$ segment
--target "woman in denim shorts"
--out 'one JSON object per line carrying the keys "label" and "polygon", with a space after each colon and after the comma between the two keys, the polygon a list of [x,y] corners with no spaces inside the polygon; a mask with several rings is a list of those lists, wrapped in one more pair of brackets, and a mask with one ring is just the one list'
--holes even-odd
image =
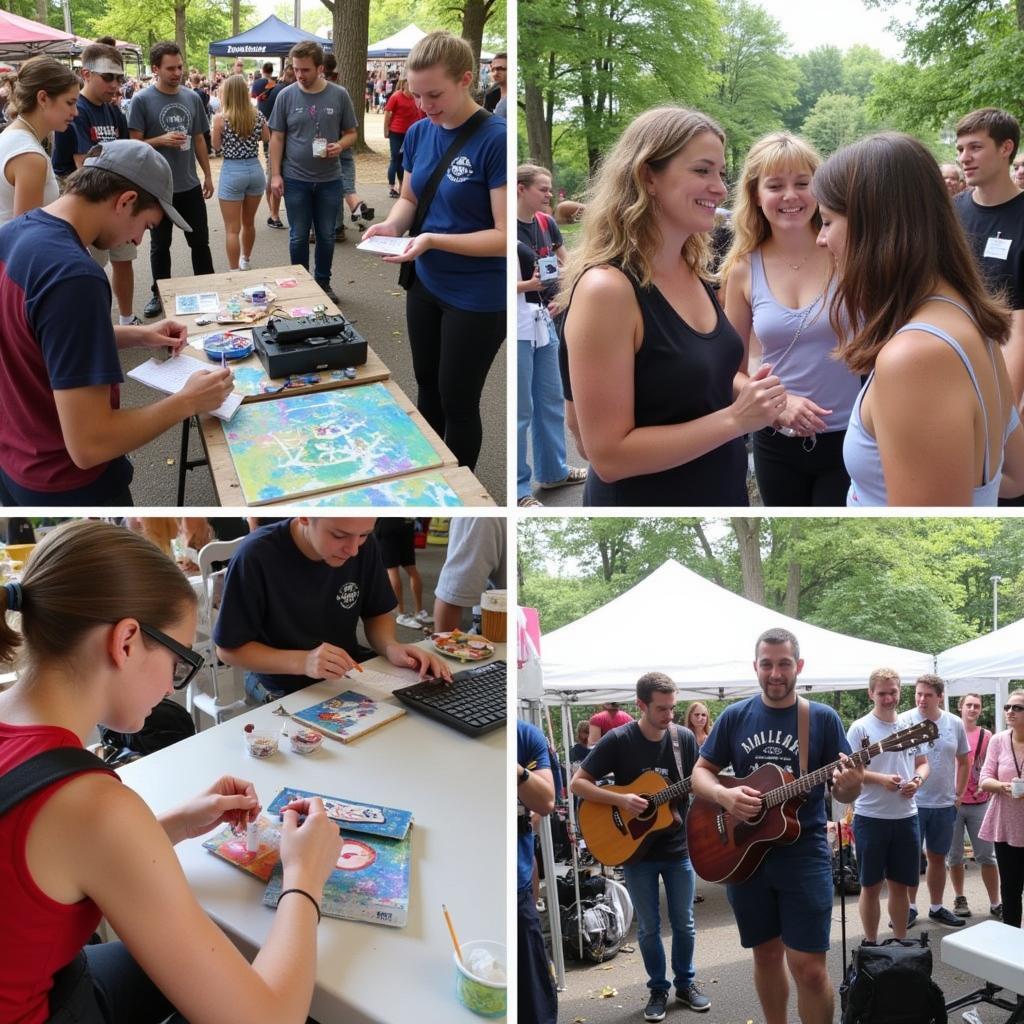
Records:
{"label": "woman in denim shorts", "polygon": [[252,106],[247,83],[242,75],[232,75],[222,83],[220,93],[221,111],[215,115],[212,127],[213,148],[224,152],[218,188],[218,196],[225,227],[225,242],[229,269],[249,269],[255,238],[255,217],[266,187],[265,172],[257,156],[260,143],[269,141],[269,130],[263,115]]}

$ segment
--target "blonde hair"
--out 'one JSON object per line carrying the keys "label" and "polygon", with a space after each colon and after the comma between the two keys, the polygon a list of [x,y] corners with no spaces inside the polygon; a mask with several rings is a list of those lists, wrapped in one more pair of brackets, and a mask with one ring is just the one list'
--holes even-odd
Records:
{"label": "blonde hair", "polygon": [[528,187],[532,186],[540,175],[552,179],[552,172],[546,168],[533,164],[523,164],[518,166],[517,171],[517,185],[524,185]]}
{"label": "blonde hair", "polygon": [[702,710],[707,714],[707,722],[705,728],[706,732],[710,733],[712,727],[713,721],[708,708],[703,702],[695,701],[688,705],[683,723],[692,731],[696,732],[692,724],[692,716],[695,711]]}
{"label": "blonde hair", "polygon": [[891,668],[886,668],[882,667],[875,670],[870,674],[868,682],[868,692],[872,693],[880,682],[893,681],[899,686],[901,685],[901,679],[897,671]]}
{"label": "blonde hair", "polygon": [[472,48],[466,40],[455,36],[447,31],[434,31],[426,35],[416,43],[410,51],[405,67],[406,71],[421,71],[437,65],[443,66],[446,74],[453,79],[458,80],[467,72],[472,72],[476,66]]}
{"label": "blonde hair", "polygon": [[239,139],[243,140],[252,134],[257,122],[257,113],[251,104],[248,86],[243,75],[231,75],[220,86],[221,112],[225,120]]}
{"label": "blonde hair", "polygon": [[[811,176],[823,162],[821,156],[807,141],[787,132],[777,132],[764,137],[755,142],[747,154],[736,188],[736,195],[730,224],[733,234],[733,240],[720,268],[719,279],[725,283],[737,260],[756,250],[772,236],[771,226],[756,199],[761,180],[784,170],[798,170],[804,167]],[[820,214],[816,211],[811,222],[817,230],[821,225]]]}
{"label": "blonde hair", "polygon": [[[699,135],[709,132],[724,143],[725,137],[721,128],[705,114],[678,106],[665,106],[646,111],[629,124],[601,164],[589,187],[580,240],[570,254],[556,302],[564,310],[576,284],[585,271],[596,266],[612,264],[637,280],[642,287],[650,286],[653,275],[652,257],[661,239],[656,206],[644,180],[645,168],[658,172]],[[703,233],[688,237],[682,248],[683,258],[695,273],[706,278],[711,258],[710,241]]]}

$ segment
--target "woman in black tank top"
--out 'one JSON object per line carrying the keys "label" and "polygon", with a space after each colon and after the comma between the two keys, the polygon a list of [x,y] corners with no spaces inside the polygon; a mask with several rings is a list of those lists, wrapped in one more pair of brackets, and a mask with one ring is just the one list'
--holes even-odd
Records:
{"label": "woman in black tank top", "polygon": [[742,342],[724,316],[706,279],[715,208],[724,197],[724,134],[707,116],[678,107],[664,107],[645,112],[628,127],[604,162],[585,213],[582,242],[571,256],[560,298],[563,384],[567,400],[574,401],[581,445],[592,465],[583,497],[587,506],[747,505],[744,435],[773,421],[786,401],[779,379],[762,373],[743,383],[734,399],[733,384],[743,356]]}

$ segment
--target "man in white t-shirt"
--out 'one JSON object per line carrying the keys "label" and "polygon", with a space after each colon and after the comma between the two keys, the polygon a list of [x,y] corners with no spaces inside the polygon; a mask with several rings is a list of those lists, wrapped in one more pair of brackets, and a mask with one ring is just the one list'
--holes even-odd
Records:
{"label": "man in white t-shirt", "polygon": [[[969,747],[963,723],[958,717],[943,710],[941,704],[945,687],[944,681],[936,675],[926,674],[917,679],[915,691],[916,708],[899,715],[898,722],[901,729],[913,726],[926,718],[936,723],[939,733],[938,738],[926,748],[929,771],[928,777],[917,793],[918,820],[927,860],[926,880],[930,898],[929,919],[952,928],[962,927],[966,922],[942,905],[946,876],[945,858],[951,848],[953,829],[959,805],[968,781]],[[912,925],[917,917],[916,886],[911,889],[908,925]]]}
{"label": "man in white t-shirt", "polygon": [[[858,906],[866,942],[877,943],[880,917],[880,895],[883,882],[887,882],[889,915],[895,938],[906,937],[910,889],[918,882],[920,839],[915,795],[929,775],[928,757],[912,748],[900,751],[886,751],[873,757],[864,775],[863,789],[855,802],[853,824],[861,888]],[[900,730],[897,715],[900,698],[900,677],[893,669],[881,668],[871,673],[868,690],[873,710],[853,723],[846,733],[851,749],[857,751],[864,743],[873,744],[884,740]]]}

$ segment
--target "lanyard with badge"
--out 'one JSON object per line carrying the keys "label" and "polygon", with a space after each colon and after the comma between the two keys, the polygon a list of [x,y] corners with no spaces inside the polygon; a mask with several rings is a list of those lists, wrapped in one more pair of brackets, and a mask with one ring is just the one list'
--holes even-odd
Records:
{"label": "lanyard with badge", "polygon": [[1012,243],[1012,239],[1004,239],[1001,235],[1001,231],[997,231],[996,236],[988,238],[982,257],[999,259],[1005,261],[1008,257],[1010,249]]}

